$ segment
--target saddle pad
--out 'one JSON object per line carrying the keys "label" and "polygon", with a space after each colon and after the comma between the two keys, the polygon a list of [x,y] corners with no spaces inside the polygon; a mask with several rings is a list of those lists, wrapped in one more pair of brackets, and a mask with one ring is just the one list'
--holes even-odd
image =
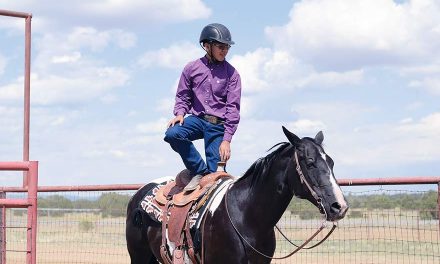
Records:
{"label": "saddle pad", "polygon": [[142,200],[140,201],[140,205],[143,210],[149,215],[149,217],[159,223],[163,222],[162,221],[162,210],[159,205],[154,202],[154,198],[161,187],[175,180],[174,179],[174,178],[169,177],[167,178],[162,178],[152,181],[152,183],[154,187],[149,190],[146,194]]}
{"label": "saddle pad", "polygon": [[[210,207],[211,203],[212,204],[217,207],[224,195],[227,188],[234,180],[226,177],[218,179],[212,188],[208,191],[209,195],[208,199],[206,200],[201,208],[195,212],[190,214],[189,220],[190,228],[194,227],[199,228],[201,223],[203,216]],[[148,214],[150,218],[159,223],[162,223],[162,219],[163,215],[162,208],[155,203],[154,198],[158,190],[163,186],[174,180],[171,180],[167,180],[156,184],[143,198],[140,203],[141,208]],[[202,195],[197,202],[193,205],[195,206],[199,200],[203,198]]]}

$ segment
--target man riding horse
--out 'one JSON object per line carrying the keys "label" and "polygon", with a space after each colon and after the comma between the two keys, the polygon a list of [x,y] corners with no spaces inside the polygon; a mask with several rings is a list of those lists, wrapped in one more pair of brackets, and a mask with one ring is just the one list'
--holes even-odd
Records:
{"label": "man riding horse", "polygon": [[[233,43],[229,29],[222,24],[214,23],[204,27],[200,36],[199,43],[206,53],[203,57],[188,63],[183,69],[177,89],[175,100],[174,113],[175,117],[169,121],[164,140],[170,144],[173,150],[179,153],[185,166],[188,170],[192,179],[186,186],[184,190],[189,191],[196,189],[202,177],[217,170],[217,164],[220,160],[225,162],[231,157],[231,149],[230,144],[233,136],[236,131],[240,118],[241,81],[240,76],[236,69],[224,59]],[[192,141],[204,138],[206,163],[202,158]]]}

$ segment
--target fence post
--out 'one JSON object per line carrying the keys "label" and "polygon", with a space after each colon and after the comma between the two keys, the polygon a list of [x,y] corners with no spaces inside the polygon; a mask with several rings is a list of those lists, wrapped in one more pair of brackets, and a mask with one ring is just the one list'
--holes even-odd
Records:
{"label": "fence post", "polygon": [[[3,206],[0,210],[0,264],[5,264],[6,262],[6,227],[5,229],[6,221],[6,208],[4,207]],[[0,199],[2,199],[6,198],[6,192],[0,191]]]}
{"label": "fence post", "polygon": [[37,206],[38,184],[38,161],[29,161],[28,180],[28,201],[30,205],[28,208],[27,241],[27,263],[36,264],[36,260],[37,228]]}

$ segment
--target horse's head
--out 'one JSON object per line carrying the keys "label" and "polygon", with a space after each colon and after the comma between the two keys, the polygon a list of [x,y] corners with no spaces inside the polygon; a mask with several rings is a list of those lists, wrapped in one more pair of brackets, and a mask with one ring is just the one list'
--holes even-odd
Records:
{"label": "horse's head", "polygon": [[297,136],[283,127],[284,132],[290,142],[294,147],[294,153],[292,159],[295,164],[296,172],[301,180],[301,186],[294,186],[294,192],[297,197],[307,199],[320,209],[321,213],[325,214],[328,221],[336,221],[342,219],[345,215],[348,209],[348,204],[334,176],[333,171],[334,163],[330,156],[325,153],[322,144],[324,137],[322,132],[318,132],[315,138],[305,138],[301,139]]}

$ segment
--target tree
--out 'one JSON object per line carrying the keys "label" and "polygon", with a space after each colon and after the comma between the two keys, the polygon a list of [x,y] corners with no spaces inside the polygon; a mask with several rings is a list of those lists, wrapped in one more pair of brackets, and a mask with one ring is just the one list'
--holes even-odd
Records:
{"label": "tree", "polygon": [[98,204],[98,208],[102,210],[102,215],[105,217],[112,216],[116,217],[125,215],[127,205],[130,198],[130,196],[128,195],[123,195],[115,193],[111,192],[113,193],[106,193],[101,195],[97,202]]}

